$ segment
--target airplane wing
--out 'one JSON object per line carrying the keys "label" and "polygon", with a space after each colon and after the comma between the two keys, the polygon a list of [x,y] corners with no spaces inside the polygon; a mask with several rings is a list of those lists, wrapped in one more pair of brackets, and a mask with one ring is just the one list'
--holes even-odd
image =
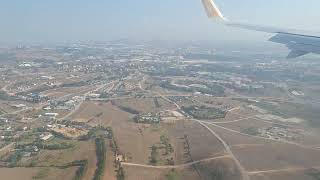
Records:
{"label": "airplane wing", "polygon": [[276,34],[276,35],[269,39],[269,41],[286,45],[291,51],[287,57],[288,58],[294,58],[302,56],[311,53],[320,54],[320,36],[315,35],[311,35],[308,33],[299,33],[295,30],[285,30],[277,28],[261,26],[252,25],[237,23],[232,23],[226,19],[213,0],[202,0],[202,2],[209,18],[216,18],[220,19],[224,21],[226,25],[233,27],[257,31]]}

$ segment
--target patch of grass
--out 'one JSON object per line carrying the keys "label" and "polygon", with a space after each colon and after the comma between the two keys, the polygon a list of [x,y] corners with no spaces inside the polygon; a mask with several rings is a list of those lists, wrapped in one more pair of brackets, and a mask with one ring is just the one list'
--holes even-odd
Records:
{"label": "patch of grass", "polygon": [[246,129],[245,129],[241,131],[242,133],[254,136],[257,136],[261,133],[259,133],[257,128],[251,127]]}
{"label": "patch of grass", "polygon": [[150,129],[152,132],[156,132],[160,131],[161,127],[160,124],[152,124],[150,128]]}
{"label": "patch of grass", "polygon": [[166,179],[169,180],[178,180],[179,178],[179,174],[173,169],[166,175]]}
{"label": "patch of grass", "polygon": [[118,170],[117,171],[117,180],[124,180],[125,178],[125,173],[123,167],[120,166]]}
{"label": "patch of grass", "polygon": [[16,100],[14,98],[10,96],[4,91],[0,90],[0,99],[3,100],[9,101],[12,100]]}
{"label": "patch of grass", "polygon": [[287,102],[285,103],[280,103],[276,105],[263,101],[256,104],[259,107],[266,110],[275,115],[285,118],[290,118],[295,117],[307,120],[307,122],[310,127],[320,127],[320,121],[319,106],[311,104],[304,104]]}
{"label": "patch of grass", "polygon": [[315,169],[311,169],[307,171],[306,174],[311,177],[315,179],[316,180],[320,180],[320,170]]}
{"label": "patch of grass", "polygon": [[87,170],[88,165],[88,161],[86,160],[79,160],[81,161],[76,161],[71,163],[70,165],[73,165],[71,166],[76,165],[80,167],[77,169],[75,177],[74,176],[73,180],[80,180],[82,179],[84,175]]}
{"label": "patch of grass", "polygon": [[159,154],[158,147],[155,145],[154,144],[151,148],[151,150],[150,163],[154,165],[157,165],[159,161]]}
{"label": "patch of grass", "polygon": [[10,155],[6,161],[7,163],[8,161],[9,167],[13,167],[17,166],[18,162],[21,160],[23,155],[21,150],[17,150],[12,154]]}
{"label": "patch of grass", "polygon": [[224,118],[226,116],[226,112],[223,111],[219,109],[210,107],[203,106],[197,107],[199,106],[190,106],[188,107],[182,107],[183,110],[193,117],[199,119],[215,119]]}
{"label": "patch of grass", "polygon": [[36,180],[43,179],[47,177],[50,171],[50,169],[48,168],[43,168],[45,169],[40,169],[42,170],[38,171],[36,175],[32,177],[34,180]]}
{"label": "patch of grass", "polygon": [[274,115],[279,116],[283,118],[289,118],[291,117],[286,114],[280,111],[282,110],[277,106],[273,104],[266,102],[262,101],[255,104],[257,105],[257,106],[265,110]]}

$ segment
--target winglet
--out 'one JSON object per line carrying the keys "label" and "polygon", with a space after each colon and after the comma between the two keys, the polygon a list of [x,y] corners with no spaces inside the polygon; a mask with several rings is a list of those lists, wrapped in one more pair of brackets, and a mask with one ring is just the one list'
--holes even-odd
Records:
{"label": "winglet", "polygon": [[213,0],[202,0],[202,2],[209,18],[219,18],[225,21],[227,21],[227,20],[223,15],[216,4],[215,4]]}

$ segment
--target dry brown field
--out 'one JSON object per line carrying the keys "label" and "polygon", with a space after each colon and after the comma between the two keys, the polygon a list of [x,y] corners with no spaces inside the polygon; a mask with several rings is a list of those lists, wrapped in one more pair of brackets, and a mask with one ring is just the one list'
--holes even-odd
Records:
{"label": "dry brown field", "polygon": [[251,180],[317,180],[317,179],[307,174],[306,170],[294,170],[292,171],[276,172],[268,173],[264,173],[252,175],[250,176]]}
{"label": "dry brown field", "polygon": [[272,125],[271,123],[267,123],[260,120],[256,120],[255,118],[250,118],[239,121],[227,123],[219,124],[217,125],[230,129],[241,132],[246,129],[251,128],[263,128],[272,127]]}
{"label": "dry brown field", "polygon": [[109,108],[113,106],[110,105],[109,107],[109,103],[97,102],[85,101],[77,111],[72,115],[70,117],[73,121],[82,122],[86,122],[89,124],[93,125],[97,125],[100,123],[105,126],[110,126],[111,120],[112,122],[113,117],[120,116],[121,116],[120,113],[112,114],[112,112],[115,113]]}
{"label": "dry brown field", "polygon": [[[222,180],[241,180],[241,174],[237,167],[232,159],[228,158],[223,158],[225,159],[220,159],[198,164],[195,166],[199,172],[201,176],[201,179],[207,180],[211,180],[215,177]],[[218,174],[222,174],[221,175],[220,177],[214,176]]]}
{"label": "dry brown field", "polygon": [[1,179],[8,180],[33,180],[37,179],[46,180],[57,180],[55,179],[64,180],[69,180],[73,178],[75,174],[76,168],[77,167],[73,167],[71,168],[64,169],[50,168],[0,168]]}
{"label": "dry brown field", "polygon": [[88,141],[81,141],[77,143],[76,143],[75,147],[63,150],[42,150],[39,155],[36,156],[24,161],[24,164],[27,164],[33,161],[37,162],[37,166],[63,165],[64,165],[76,160],[88,160],[88,169],[84,177],[84,179],[92,179],[94,172],[96,168],[96,161],[95,146],[94,142]]}
{"label": "dry brown field", "polygon": [[303,148],[294,145],[279,143],[272,143],[270,144],[266,144],[262,146],[239,147],[233,147],[233,151],[238,158],[242,165],[249,171],[261,171],[272,170],[285,169],[294,167],[299,168],[303,168],[320,167],[320,150],[315,150]]}
{"label": "dry brown field", "polygon": [[126,166],[124,169],[124,170],[126,174],[126,179],[131,180],[167,180],[166,175],[170,169],[156,169],[152,168],[134,167]]}
{"label": "dry brown field", "polygon": [[138,111],[141,112],[147,113],[148,112],[158,112],[164,110],[170,109],[174,109],[175,107],[175,106],[166,101],[161,98],[157,98],[159,105],[159,107],[158,108],[154,101],[154,98],[142,98],[140,99],[134,98],[130,99],[118,100],[113,101],[118,105],[126,107],[129,107]]}
{"label": "dry brown field", "polygon": [[93,89],[91,88],[93,87],[82,86],[84,87],[68,87],[52,89],[42,92],[41,94],[48,96],[51,98],[56,98],[63,97],[63,96],[71,94],[80,95]]}
{"label": "dry brown field", "polygon": [[107,148],[106,157],[106,163],[104,173],[103,180],[116,180],[116,174],[115,170],[116,170],[114,166],[114,161],[115,157],[113,152],[112,152],[108,141],[106,141]]}
{"label": "dry brown field", "polygon": [[148,168],[132,166],[125,166],[126,178],[132,180],[168,180],[167,174],[170,174],[170,171],[174,171],[175,176],[174,176],[176,180],[196,180],[194,179],[213,180],[213,174],[216,174],[218,171],[224,175],[218,179],[225,180],[240,180],[241,175],[237,169],[232,159],[227,158],[223,158],[225,159],[214,160],[207,162],[200,163],[192,166],[175,168],[174,170],[169,168]]}
{"label": "dry brown field", "polygon": [[[211,129],[217,133],[229,146],[232,146],[242,144],[259,144],[272,143],[273,141],[265,139],[253,137],[248,136],[233,132],[228,131],[218,127],[216,127],[212,125],[208,125]],[[218,125],[221,126],[221,124]]]}
{"label": "dry brown field", "polygon": [[[249,119],[242,120],[240,121],[227,123],[219,124],[217,125],[230,129],[240,132],[241,132],[246,129],[251,128],[266,128],[271,127],[274,125],[270,122],[265,122],[258,118],[247,118]],[[305,127],[296,125],[292,125],[294,126],[288,126],[289,129],[292,130],[302,131],[302,137],[300,138],[295,139],[294,142],[300,144],[307,146],[314,147],[320,147],[320,142],[319,133],[317,132],[312,132]]]}
{"label": "dry brown field", "polygon": [[202,96],[195,96],[192,98],[198,101],[198,102],[205,103],[211,105],[217,106],[221,105],[225,105],[229,106],[234,107],[245,105],[245,103],[242,103],[238,101],[232,100],[231,98],[225,97],[227,98],[222,97],[218,97],[208,96],[200,95]]}
{"label": "dry brown field", "polygon": [[[74,120],[80,120],[86,122],[91,119],[89,124],[96,125],[100,124],[106,127],[112,127],[114,132],[114,136],[116,140],[119,147],[121,153],[127,156],[131,162],[139,163],[143,163],[147,164],[149,161],[150,147],[158,142],[160,138],[160,133],[152,130],[148,125],[137,124],[132,121],[132,115],[128,113],[121,110],[115,106],[111,105],[111,103],[101,103],[85,102],[79,110],[79,112],[75,114]],[[95,115],[100,113],[103,112],[103,115],[99,117],[95,117]],[[85,121],[83,120],[88,119]]]}
{"label": "dry brown field", "polygon": [[[208,130],[204,128],[196,122],[188,121],[177,121],[176,124],[171,125],[167,125],[166,129],[168,129],[169,137],[173,140],[174,144],[175,154],[175,158],[176,164],[180,164],[185,163],[191,160],[191,158],[195,161],[213,157],[219,156],[225,153],[224,148],[218,139],[213,136]],[[185,155],[186,150],[185,147],[185,142],[184,136],[186,135],[190,145],[190,151],[191,157]]]}

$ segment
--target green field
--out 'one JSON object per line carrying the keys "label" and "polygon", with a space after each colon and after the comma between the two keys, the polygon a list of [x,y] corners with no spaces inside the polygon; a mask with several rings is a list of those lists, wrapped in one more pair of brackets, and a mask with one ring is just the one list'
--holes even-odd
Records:
{"label": "green field", "polygon": [[182,107],[185,112],[186,112],[193,117],[199,119],[215,119],[224,118],[226,114],[227,113],[219,109],[211,107],[201,106],[190,106],[188,107]]}

